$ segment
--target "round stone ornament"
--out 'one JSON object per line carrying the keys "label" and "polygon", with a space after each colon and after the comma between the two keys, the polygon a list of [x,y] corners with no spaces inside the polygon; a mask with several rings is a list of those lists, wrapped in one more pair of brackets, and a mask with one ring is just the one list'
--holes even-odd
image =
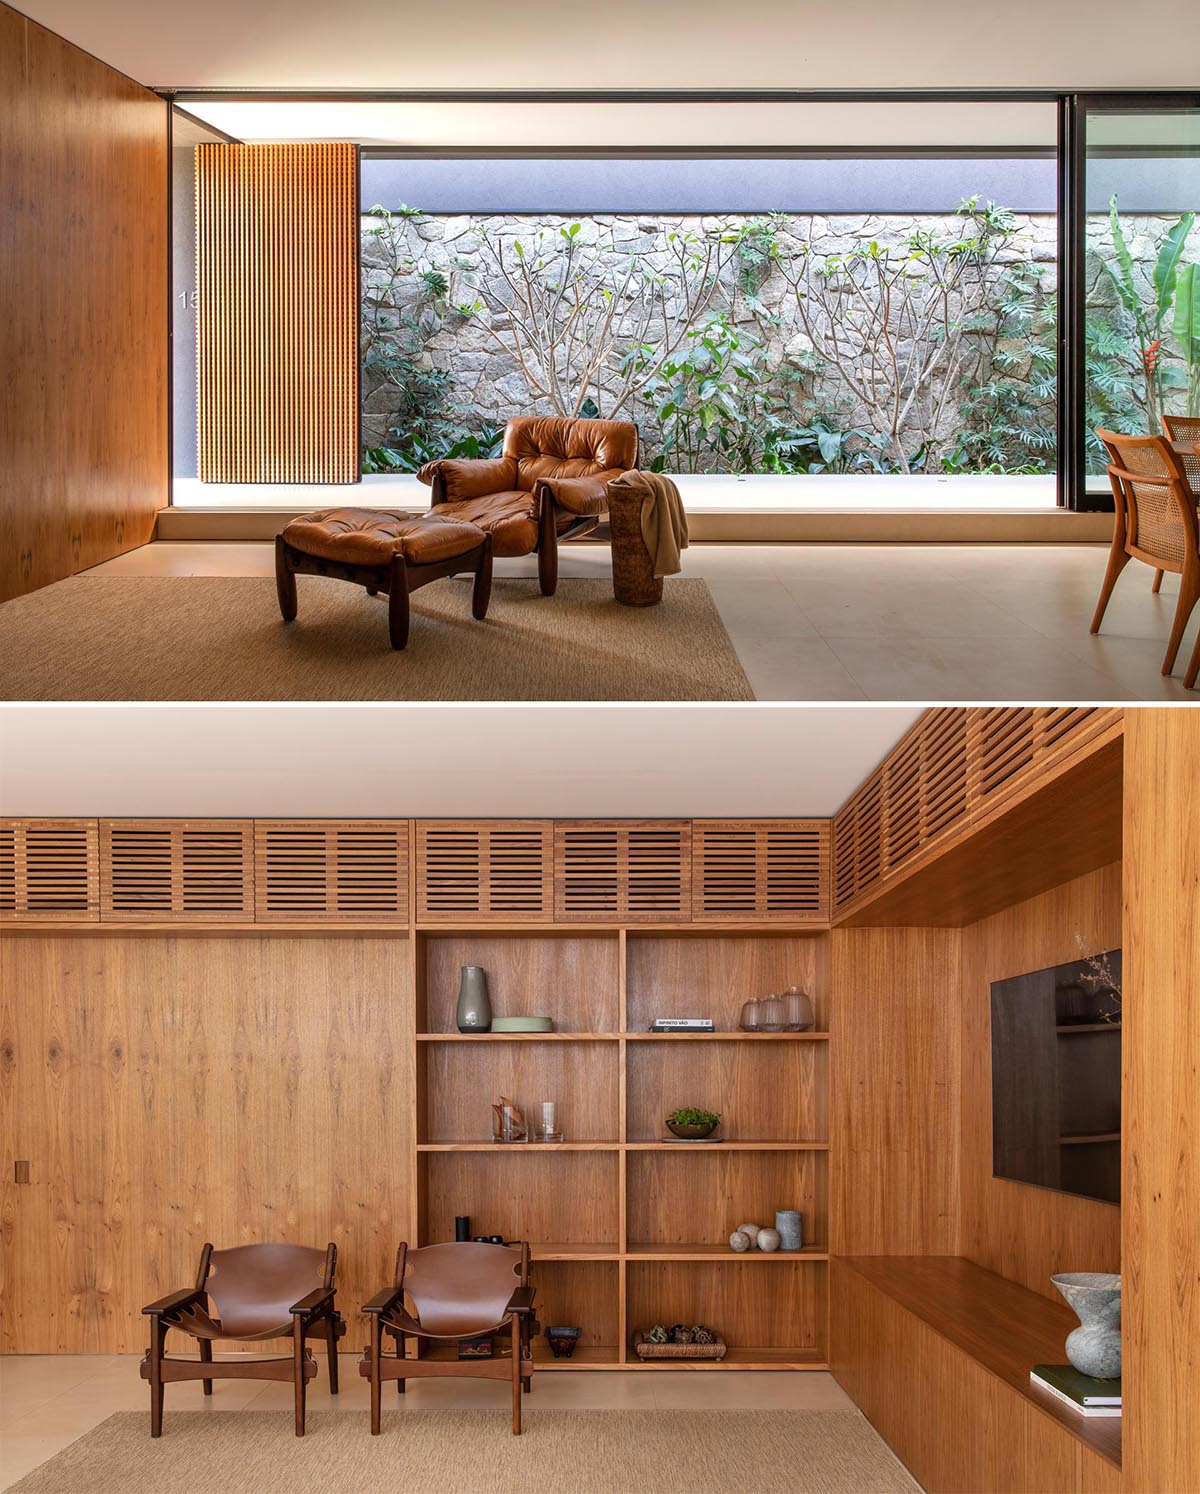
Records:
{"label": "round stone ornament", "polygon": [[729,1238],[729,1245],[735,1253],[743,1253],[751,1249],[751,1242],[747,1234],[740,1229],[734,1231]]}
{"label": "round stone ornament", "polygon": [[752,1223],[745,1223],[738,1226],[738,1231],[747,1236],[751,1245],[756,1245],[760,1226]]}
{"label": "round stone ornament", "polygon": [[780,1245],[781,1237],[779,1232],[773,1228],[764,1228],[758,1231],[757,1241],[758,1249],[770,1253],[778,1250]]}

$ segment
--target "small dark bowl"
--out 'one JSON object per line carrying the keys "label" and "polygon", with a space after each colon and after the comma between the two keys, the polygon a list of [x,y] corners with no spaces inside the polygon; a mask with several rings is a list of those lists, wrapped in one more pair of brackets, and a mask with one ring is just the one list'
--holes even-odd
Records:
{"label": "small dark bowl", "polygon": [[701,1140],[713,1135],[720,1123],[719,1121],[704,1125],[690,1124],[680,1124],[667,1120],[668,1129],[678,1138],[688,1140]]}
{"label": "small dark bowl", "polygon": [[544,1332],[555,1358],[564,1357],[571,1358],[581,1334],[581,1328],[576,1326],[549,1326]]}

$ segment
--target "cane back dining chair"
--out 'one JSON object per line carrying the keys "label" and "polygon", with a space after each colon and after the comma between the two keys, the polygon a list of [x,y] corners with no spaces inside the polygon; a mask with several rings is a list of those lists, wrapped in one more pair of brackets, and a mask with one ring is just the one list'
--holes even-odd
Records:
{"label": "cane back dining chair", "polygon": [[1163,436],[1128,436],[1101,429],[1098,434],[1109,455],[1108,473],[1114,496],[1114,533],[1110,555],[1090,631],[1098,632],[1117,578],[1131,558],[1181,576],[1176,611],[1162,666],[1164,676],[1171,673],[1190,614],[1200,596],[1200,540],[1196,502],[1180,459]]}
{"label": "cane back dining chair", "polygon": [[[317,1365],[305,1341],[316,1336],[326,1341],[331,1394],[338,1393],[337,1342],[347,1329],[335,1306],[336,1247],[332,1242],[324,1249],[287,1244],[251,1244],[218,1251],[209,1242],[203,1246],[195,1287],[172,1293],[141,1309],[150,1319],[150,1344],[141,1366],[141,1376],[151,1384],[151,1436],[161,1436],[164,1384],[201,1378],[205,1395],[211,1395],[213,1377],[293,1381],[295,1396],[295,1435],[304,1436],[306,1384],[317,1374]],[[292,1339],[292,1352],[284,1357],[212,1361],[212,1344],[219,1339],[246,1343],[284,1337]],[[173,1328],[198,1340],[200,1360],[170,1358],[164,1352],[167,1332]]]}
{"label": "cane back dining chair", "polygon": [[[453,1376],[511,1379],[513,1435],[521,1434],[521,1392],[532,1390],[532,1336],[539,1330],[533,1314],[535,1291],[529,1281],[529,1247],[525,1242],[503,1245],[468,1242],[449,1242],[410,1250],[404,1242],[398,1248],[393,1284],[379,1293],[362,1309],[370,1319],[370,1339],[358,1369],[370,1382],[372,1435],[380,1433],[382,1381],[392,1379],[403,1394],[408,1379]],[[439,1343],[456,1347],[458,1340],[488,1335],[508,1337],[511,1357],[474,1358],[404,1357],[408,1339],[423,1341],[427,1349]],[[393,1355],[382,1352],[385,1332],[396,1341]]]}

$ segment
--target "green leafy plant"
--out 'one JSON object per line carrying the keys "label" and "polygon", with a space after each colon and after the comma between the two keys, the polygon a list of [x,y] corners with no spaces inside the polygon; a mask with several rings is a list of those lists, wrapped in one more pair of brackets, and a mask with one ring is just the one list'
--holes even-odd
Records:
{"label": "green leafy plant", "polygon": [[720,1114],[704,1109],[692,1107],[679,1107],[667,1116],[667,1123],[681,1126],[714,1127],[722,1120]]}
{"label": "green leafy plant", "polygon": [[1179,267],[1185,244],[1195,223],[1195,213],[1185,212],[1167,232],[1159,246],[1151,277],[1152,298],[1147,302],[1138,283],[1135,264],[1122,226],[1115,193],[1110,200],[1109,226],[1115,258],[1101,261],[1122,306],[1133,322],[1137,344],[1137,354],[1144,383],[1146,427],[1151,433],[1159,433],[1164,390],[1172,382],[1165,365],[1164,330],[1176,295]]}
{"label": "green leafy plant", "polygon": [[439,459],[477,459],[498,457],[502,452],[503,428],[492,424],[482,424],[478,430],[460,438],[447,445],[427,444],[419,437],[412,434],[399,438],[396,445],[367,448],[363,454],[363,472],[368,475],[394,472],[415,473],[427,462]]}
{"label": "green leafy plant", "polygon": [[1200,265],[1190,264],[1179,270],[1177,278],[1173,330],[1176,339],[1179,344],[1186,371],[1186,414],[1191,417],[1200,417]]}

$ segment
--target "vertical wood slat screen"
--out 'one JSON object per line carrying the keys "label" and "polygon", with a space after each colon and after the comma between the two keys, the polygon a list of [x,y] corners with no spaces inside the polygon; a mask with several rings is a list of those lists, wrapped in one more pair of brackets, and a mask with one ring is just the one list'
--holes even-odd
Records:
{"label": "vertical wood slat screen", "polygon": [[561,821],[555,823],[555,918],[563,922],[612,921],[636,922],[686,921],[691,918],[691,826],[689,821]]}
{"label": "vertical wood slat screen", "polygon": [[99,859],[96,821],[81,819],[1,819],[0,824],[0,920],[93,922],[99,919]]}
{"label": "vertical wood slat screen", "polygon": [[196,194],[198,319],[198,435],[200,480],[210,482],[346,483],[359,480],[358,404],[359,398],[357,244],[359,214],[356,147],[351,143],[261,145],[204,144],[196,147]]}
{"label": "vertical wood slat screen", "polygon": [[418,821],[416,837],[417,919],[427,923],[452,923],[468,921],[510,923],[543,923],[553,919],[554,842],[552,821],[497,820],[493,821]]}
{"label": "vertical wood slat screen", "polygon": [[408,920],[408,821],[256,821],[254,825],[256,921],[371,922],[407,924]]}
{"label": "vertical wood slat screen", "polygon": [[838,812],[833,821],[833,900],[835,912],[842,912],[903,865],[967,821],[991,813],[1008,798],[1024,793],[1035,775],[1039,777],[1115,724],[1118,713],[1099,707],[930,709]]}
{"label": "vertical wood slat screen", "polygon": [[828,868],[829,824],[828,820],[790,821],[693,821],[692,917],[694,921],[775,922],[794,924],[825,921],[828,917]]}

